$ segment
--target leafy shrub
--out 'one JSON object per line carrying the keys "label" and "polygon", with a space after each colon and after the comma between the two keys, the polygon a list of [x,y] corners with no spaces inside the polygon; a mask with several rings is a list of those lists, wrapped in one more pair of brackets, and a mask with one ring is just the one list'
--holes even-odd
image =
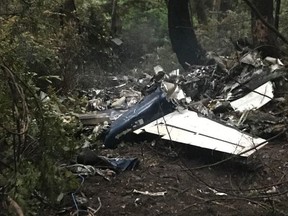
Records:
{"label": "leafy shrub", "polygon": [[45,199],[52,203],[56,203],[56,199],[60,192],[66,193],[69,192],[77,187],[77,181],[71,173],[67,171],[60,170],[59,164],[70,160],[75,153],[77,146],[77,142],[74,135],[76,131],[78,122],[72,114],[61,112],[60,104],[58,97],[53,96],[52,91],[49,100],[41,100],[38,95],[38,89],[33,82],[33,78],[34,74],[25,73],[25,71],[15,71],[3,61],[0,64],[0,73],[4,80],[0,84],[0,100],[2,101],[0,109],[0,137],[1,135],[0,146],[1,150],[0,175],[1,198],[5,200],[7,196],[11,197],[18,202],[27,213],[30,212],[38,206],[39,200],[35,200],[35,193],[40,194],[40,199]]}

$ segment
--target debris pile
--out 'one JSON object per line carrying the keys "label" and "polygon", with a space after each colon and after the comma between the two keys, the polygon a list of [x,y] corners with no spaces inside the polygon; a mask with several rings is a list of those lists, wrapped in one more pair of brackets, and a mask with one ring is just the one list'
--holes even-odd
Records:
{"label": "debris pile", "polygon": [[[271,137],[283,134],[286,130],[288,109],[286,103],[288,86],[287,81],[287,69],[280,59],[268,57],[261,59],[258,52],[252,51],[245,54],[240,58],[234,58],[214,57],[215,64],[204,66],[192,65],[185,73],[177,69],[167,74],[160,65],[154,67],[154,75],[136,73],[132,75],[106,77],[111,85],[104,89],[91,89],[86,92],[81,92],[88,100],[85,113],[77,114],[83,126],[82,135],[87,138],[78,156],[75,164],[68,165],[64,164],[61,168],[69,170],[80,178],[81,182],[80,187],[71,195],[69,204],[63,211],[77,213],[81,211],[94,215],[98,212],[102,205],[98,196],[99,205],[97,209],[91,208],[87,198],[80,191],[86,176],[97,175],[110,182],[120,172],[136,169],[139,164],[138,157],[122,157],[109,155],[99,156],[97,152],[92,150],[94,142],[98,140],[106,148],[116,148],[120,143],[133,135],[140,138],[140,134],[150,134],[161,139],[187,145],[195,146],[247,158],[256,151],[266,145]],[[164,196],[168,191],[152,192],[134,189],[133,193],[148,196]],[[201,193],[213,193],[220,196],[227,196],[211,188],[210,191]],[[137,207],[141,201],[138,197],[134,203]],[[65,195],[59,194],[59,200],[65,199]],[[73,203],[71,208],[71,198]]]}
{"label": "debris pile", "polygon": [[166,74],[161,66],[154,67],[154,76],[146,74],[137,78],[131,76],[113,77],[116,86],[101,90],[93,90],[88,94],[90,98],[87,108],[89,113],[78,115],[84,126],[92,127],[94,132],[98,131],[104,138],[104,145],[108,148],[114,148],[131,132],[138,134],[143,132],[159,135],[163,139],[196,146],[247,157],[267,143],[266,139],[285,130],[287,121],[285,107],[286,97],[285,93],[287,70],[281,60],[269,57],[261,59],[256,51],[252,51],[245,54],[240,58],[230,58],[219,57],[215,58],[215,64],[206,66],[191,66],[188,71],[180,73],[179,69]]}

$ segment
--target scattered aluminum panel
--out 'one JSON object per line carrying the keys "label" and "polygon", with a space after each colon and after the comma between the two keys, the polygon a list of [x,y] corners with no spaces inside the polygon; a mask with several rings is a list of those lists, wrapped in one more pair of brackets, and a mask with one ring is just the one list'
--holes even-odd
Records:
{"label": "scattered aluminum panel", "polygon": [[257,109],[263,106],[273,99],[274,96],[273,91],[273,86],[272,82],[269,81],[243,97],[230,103],[232,107],[235,111],[243,112],[244,111],[253,109]]}
{"label": "scattered aluminum panel", "polygon": [[240,155],[244,157],[247,157],[268,143],[266,140],[259,138],[255,138],[238,130],[206,118],[200,116],[195,112],[187,110],[175,111],[162,117],[155,121],[133,132],[138,134],[142,132],[146,132],[162,136],[162,139],[171,140],[177,142],[214,150],[231,154]]}

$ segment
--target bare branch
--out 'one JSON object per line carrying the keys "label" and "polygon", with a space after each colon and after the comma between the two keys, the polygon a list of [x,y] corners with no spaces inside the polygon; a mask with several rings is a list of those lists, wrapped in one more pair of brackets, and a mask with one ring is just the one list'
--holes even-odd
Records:
{"label": "bare branch", "polygon": [[24,216],[23,210],[22,209],[17,202],[13,200],[10,196],[8,196],[8,200],[9,204],[13,207],[18,216]]}

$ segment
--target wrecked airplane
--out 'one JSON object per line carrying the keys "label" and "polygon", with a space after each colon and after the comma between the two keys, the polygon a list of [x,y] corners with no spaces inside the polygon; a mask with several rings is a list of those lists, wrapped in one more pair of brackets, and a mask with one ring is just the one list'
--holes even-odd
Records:
{"label": "wrecked airplane", "polygon": [[[113,106],[121,100],[122,107],[110,106],[110,112],[102,111],[95,114],[86,114],[78,116],[84,125],[96,125],[105,121],[110,122],[110,126],[104,130],[105,136],[103,145],[107,148],[114,148],[130,133],[138,134],[143,133],[148,133],[160,136],[162,139],[184,144],[240,156],[247,157],[267,144],[267,140],[250,134],[249,129],[250,125],[244,124],[249,114],[257,111],[274,100],[274,94],[275,82],[287,74],[283,63],[278,59],[268,58],[261,60],[256,53],[247,53],[229,70],[217,69],[217,65],[207,66],[192,66],[188,72],[180,74],[179,69],[166,74],[161,66],[154,67],[155,75],[149,77],[149,82],[144,85],[145,95],[141,100],[139,94],[136,100],[140,101],[134,105],[124,105],[128,102],[125,98],[125,94],[119,95],[120,99],[110,102]],[[117,86],[127,87],[124,83]]]}

